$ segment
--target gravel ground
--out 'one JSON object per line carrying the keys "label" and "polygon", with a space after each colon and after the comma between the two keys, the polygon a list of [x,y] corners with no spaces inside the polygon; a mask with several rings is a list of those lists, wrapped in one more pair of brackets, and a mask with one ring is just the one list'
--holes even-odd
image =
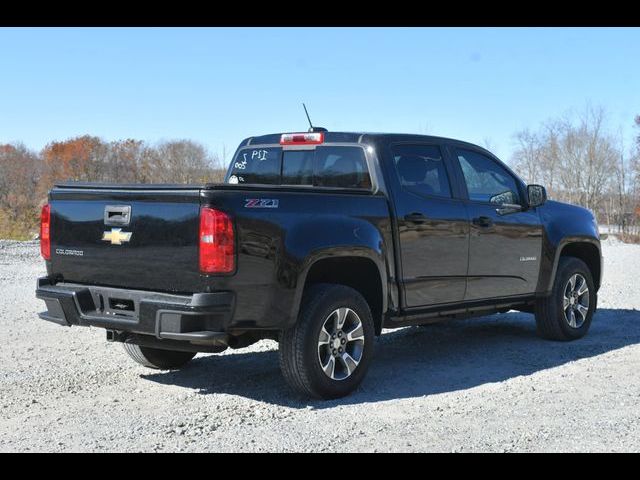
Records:
{"label": "gravel ground", "polygon": [[640,247],[607,240],[604,244],[605,278],[594,323],[586,338],[568,344],[537,339],[532,316],[515,312],[427,327],[388,331],[377,341],[375,358],[368,376],[355,394],[343,400],[325,402],[300,400],[291,394],[279,373],[275,341],[263,341],[248,348],[215,355],[200,354],[181,372],[150,371],[129,360],[119,344],[106,343],[103,329],[65,328],[39,320],[36,314],[45,305],[34,297],[35,279],[44,272],[36,243],[0,241],[0,451],[545,451],[640,451],[640,310],[640,285],[636,282],[640,266]]}

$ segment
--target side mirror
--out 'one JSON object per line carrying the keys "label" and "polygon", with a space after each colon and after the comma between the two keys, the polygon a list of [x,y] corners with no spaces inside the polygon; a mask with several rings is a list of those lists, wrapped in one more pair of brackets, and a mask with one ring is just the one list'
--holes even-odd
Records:
{"label": "side mirror", "polygon": [[547,195],[545,187],[535,184],[531,184],[527,186],[528,201],[529,207],[536,207],[540,206],[545,203],[547,199]]}

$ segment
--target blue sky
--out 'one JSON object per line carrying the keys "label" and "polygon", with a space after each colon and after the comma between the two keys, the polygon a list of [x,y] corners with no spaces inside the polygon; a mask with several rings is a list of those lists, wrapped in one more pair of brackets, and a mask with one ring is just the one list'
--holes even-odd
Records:
{"label": "blue sky", "polygon": [[305,100],[315,124],[335,130],[413,132],[454,137],[481,144],[488,138],[496,154],[507,161],[513,148],[513,132],[590,104],[606,107],[610,127],[631,142],[633,117],[640,112],[640,28],[244,28],[176,29],[154,28],[50,28],[44,29],[0,28],[0,142],[22,141],[29,147],[39,149],[49,142],[87,133],[110,140],[131,137],[153,142],[164,139],[189,138],[203,143],[213,151],[221,152],[223,144],[231,153],[243,137],[278,131],[300,131],[308,127],[300,103]]}

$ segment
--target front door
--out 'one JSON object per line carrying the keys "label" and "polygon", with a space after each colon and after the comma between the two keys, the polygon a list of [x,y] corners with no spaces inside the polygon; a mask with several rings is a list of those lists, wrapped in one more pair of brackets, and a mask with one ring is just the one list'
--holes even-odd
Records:
{"label": "front door", "polygon": [[468,278],[465,300],[472,300],[528,294],[535,292],[540,268],[540,260],[542,245],[542,228],[537,208],[527,208],[523,190],[514,175],[498,161],[473,149],[456,149],[456,156],[468,194],[467,206],[471,224],[469,247],[469,263]]}
{"label": "front door", "polygon": [[469,242],[469,222],[463,201],[452,194],[450,176],[451,166],[447,166],[439,145],[397,144],[392,146],[393,162],[391,173],[399,235],[402,283],[406,307],[421,307],[462,301],[465,293]]}

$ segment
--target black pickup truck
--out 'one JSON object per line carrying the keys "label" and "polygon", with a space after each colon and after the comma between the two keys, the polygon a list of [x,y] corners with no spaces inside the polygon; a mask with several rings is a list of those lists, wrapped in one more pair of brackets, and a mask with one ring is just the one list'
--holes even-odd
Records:
{"label": "black pickup truck", "polygon": [[107,340],[121,342],[132,359],[150,368],[175,369],[187,363],[198,352],[220,352],[228,347],[241,348],[266,337],[278,341],[283,376],[296,391],[311,397],[334,398],[349,394],[362,380],[373,358],[374,338],[384,329],[515,310],[534,313],[540,336],[556,340],[573,340],[585,336],[592,320],[602,276],[602,261],[597,224],[590,210],[549,200],[542,185],[526,185],[489,151],[472,144],[447,138],[402,134],[339,133],[313,128],[306,133],[264,135],[244,139],[235,154],[223,184],[186,185],[118,185],[67,183],[54,186],[41,217],[41,249],[48,275],[38,280],[36,295],[47,304],[40,318],[63,325],[95,326],[106,329]]}

